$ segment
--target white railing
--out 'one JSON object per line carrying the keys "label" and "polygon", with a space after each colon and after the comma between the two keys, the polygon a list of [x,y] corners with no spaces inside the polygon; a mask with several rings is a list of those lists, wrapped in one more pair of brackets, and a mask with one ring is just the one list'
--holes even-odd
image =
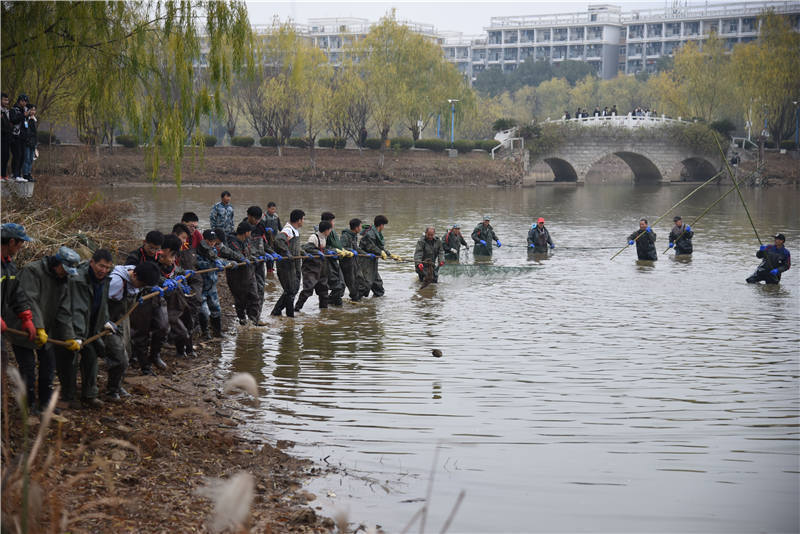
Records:
{"label": "white railing", "polygon": [[[496,151],[503,147],[507,148],[513,152],[515,142],[519,142],[519,149],[524,151],[524,138],[520,137],[507,137],[502,140],[501,143],[494,147],[491,151],[491,157],[494,161]],[[497,135],[495,137],[497,140]]]}
{"label": "white railing", "polygon": [[731,145],[738,148],[737,142],[741,144],[741,148],[748,150],[748,144],[751,145],[753,149],[758,149],[758,145],[750,139],[743,137],[731,137]]}
{"label": "white railing", "polygon": [[665,125],[678,123],[683,124],[688,124],[692,121],[685,121],[680,118],[676,119],[668,118],[663,115],[659,117],[636,116],[630,114],[626,115],[598,116],[593,116],[578,118],[552,120],[548,118],[545,122],[550,123],[577,123],[586,126],[599,126],[606,125],[624,127],[631,129],[642,127],[656,127]]}

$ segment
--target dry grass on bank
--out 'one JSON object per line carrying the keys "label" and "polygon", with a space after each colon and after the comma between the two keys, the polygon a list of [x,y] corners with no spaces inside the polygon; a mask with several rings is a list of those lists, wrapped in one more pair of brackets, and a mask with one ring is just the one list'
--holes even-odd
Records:
{"label": "dry grass on bank", "polygon": [[28,243],[15,258],[15,262],[20,265],[53,253],[62,245],[73,248],[84,258],[88,258],[95,248],[108,248],[115,256],[132,246],[132,223],[123,217],[133,212],[133,206],[128,202],[107,199],[102,193],[93,191],[87,187],[71,188],[67,190],[37,183],[32,197],[27,199],[14,196],[2,196],[2,223],[13,222],[23,225],[34,241]]}

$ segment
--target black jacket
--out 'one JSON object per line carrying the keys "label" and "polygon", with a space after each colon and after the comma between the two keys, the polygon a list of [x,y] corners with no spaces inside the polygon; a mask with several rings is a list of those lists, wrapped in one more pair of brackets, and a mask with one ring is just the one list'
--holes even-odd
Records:
{"label": "black jacket", "polygon": [[[628,241],[635,240],[636,244],[638,259],[641,260],[649,260],[653,261],[657,260],[657,252],[655,246],[656,234],[652,230],[648,232],[640,229],[632,233],[628,238]],[[640,237],[637,239],[638,235],[645,233]]]}

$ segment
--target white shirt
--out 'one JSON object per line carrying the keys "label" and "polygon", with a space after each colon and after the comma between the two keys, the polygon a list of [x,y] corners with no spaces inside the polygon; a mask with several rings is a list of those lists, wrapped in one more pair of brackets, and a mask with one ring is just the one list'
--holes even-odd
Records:
{"label": "white shirt", "polygon": [[289,239],[291,239],[295,237],[299,237],[300,234],[298,229],[291,225],[291,223],[287,223],[282,230],[283,233],[286,234]]}
{"label": "white shirt", "polygon": [[124,297],[123,292],[126,284],[123,282],[127,282],[127,295],[135,295],[139,290],[134,286],[130,272],[134,270],[136,266],[115,266],[110,275],[109,294],[109,299],[119,301]]}

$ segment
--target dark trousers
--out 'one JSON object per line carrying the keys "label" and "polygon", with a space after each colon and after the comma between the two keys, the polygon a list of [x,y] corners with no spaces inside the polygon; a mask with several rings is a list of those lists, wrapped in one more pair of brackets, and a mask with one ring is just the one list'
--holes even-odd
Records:
{"label": "dark trousers", "polygon": [[24,148],[25,142],[18,137],[12,137],[10,149],[12,157],[12,177],[22,176],[21,172],[24,158]]}
{"label": "dark trousers", "polygon": [[158,355],[169,331],[169,320],[166,303],[163,298],[154,298],[140,305],[133,311],[130,317],[132,353],[133,358],[138,360],[142,369],[150,368],[155,355]]}
{"label": "dark trousers", "polygon": [[256,318],[260,317],[261,311],[263,307],[264,297],[264,290],[266,282],[266,269],[265,262],[260,262],[254,265],[255,282],[257,299],[257,309]]}
{"label": "dark trousers", "polygon": [[255,277],[249,267],[240,267],[237,273],[230,269],[226,274],[229,288],[233,296],[236,312],[239,319],[249,318],[257,321],[260,317],[260,308]]}
{"label": "dark trousers", "polygon": [[270,315],[279,316],[285,308],[287,317],[294,317],[294,301],[300,287],[300,281],[296,274],[294,266],[278,267],[278,276],[283,290],[282,294],[276,303]]}
{"label": "dark trousers", "polygon": [[4,138],[0,141],[0,153],[1,159],[0,163],[2,166],[2,177],[7,177],[8,166],[10,157],[10,139]]}
{"label": "dark trousers", "polygon": [[68,401],[76,399],[77,390],[77,378],[79,371],[81,376],[81,385],[80,398],[85,399],[97,398],[98,394],[97,380],[98,368],[98,353],[104,351],[103,340],[97,340],[87,345],[79,352],[72,352],[62,348],[57,348],[55,358],[57,371],[62,390],[60,399]]}
{"label": "dark trousers", "polygon": [[355,301],[360,300],[363,294],[368,291],[368,288],[360,267],[357,258],[343,258],[340,263],[342,274],[345,284],[349,292],[350,298]]}
{"label": "dark trousers", "polygon": [[780,272],[777,276],[771,274],[769,269],[759,267],[751,276],[746,279],[746,283],[758,283],[763,281],[767,284],[778,284],[780,281]]}
{"label": "dark trousers", "polygon": [[[37,394],[38,390],[38,406],[44,408],[48,403],[52,394],[55,365],[53,345],[48,344],[36,350],[16,345],[12,346],[18,365],[20,373],[25,381],[28,405],[32,407],[36,406]],[[37,386],[37,374],[36,359],[38,355],[38,389]]]}
{"label": "dark trousers", "polygon": [[77,393],[77,369],[76,364],[78,357],[78,353],[70,351],[61,347],[56,347],[54,351],[55,353],[55,366],[59,379],[61,387],[60,398],[65,401],[75,400]]}
{"label": "dark trousers", "polygon": [[342,267],[340,261],[337,259],[328,258],[328,284],[330,301],[335,305],[341,305],[342,300],[346,287]]}

